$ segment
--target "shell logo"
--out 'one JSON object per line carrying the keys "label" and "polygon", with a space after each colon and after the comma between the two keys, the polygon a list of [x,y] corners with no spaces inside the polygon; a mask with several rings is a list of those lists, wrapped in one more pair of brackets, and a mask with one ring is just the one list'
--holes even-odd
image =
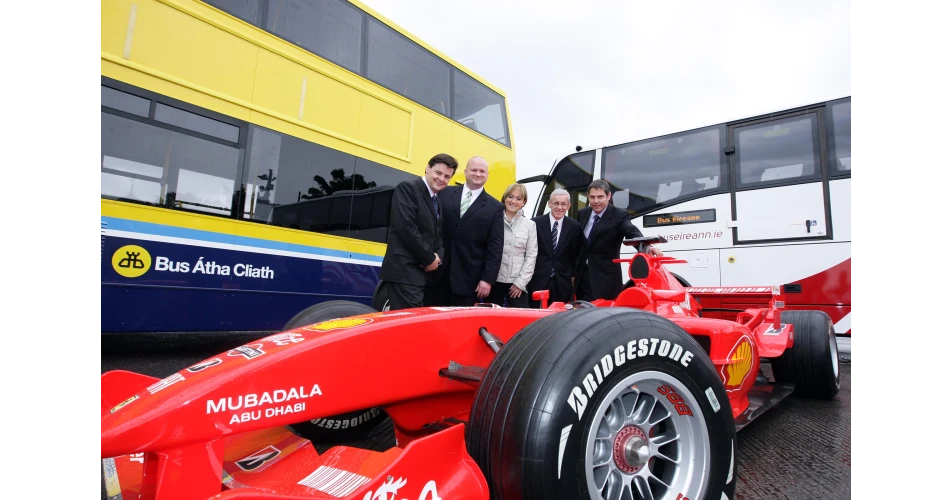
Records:
{"label": "shell logo", "polygon": [[371,318],[342,318],[338,319],[330,320],[305,327],[304,329],[319,332],[325,332],[333,330],[351,328],[370,323],[374,320]]}
{"label": "shell logo", "polygon": [[729,392],[739,389],[745,383],[747,379],[753,371],[753,348],[750,340],[747,336],[743,336],[738,341],[733,348],[728,356],[728,363],[723,366],[721,370],[721,375],[725,385],[725,389]]}

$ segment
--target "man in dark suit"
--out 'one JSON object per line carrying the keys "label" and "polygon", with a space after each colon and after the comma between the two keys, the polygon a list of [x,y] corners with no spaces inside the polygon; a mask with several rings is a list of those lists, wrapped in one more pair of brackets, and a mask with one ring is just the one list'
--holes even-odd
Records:
{"label": "man in dark suit", "polygon": [[[582,229],[582,246],[577,265],[575,289],[576,299],[590,301],[600,298],[614,300],[623,288],[621,265],[612,261],[619,258],[622,240],[642,236],[640,230],[632,224],[632,217],[626,210],[610,205],[611,189],[607,181],[600,179],[592,182],[588,189],[588,198],[590,206],[580,210],[578,216]],[[656,256],[661,254],[653,246],[649,251]]]}
{"label": "man in dark suit", "polygon": [[436,285],[427,289],[426,305],[445,305],[469,307],[486,299],[497,277],[501,262],[504,237],[503,216],[504,205],[482,189],[488,179],[488,164],[485,159],[477,156],[469,159],[464,170],[465,185],[448,187],[439,194],[440,205],[445,217],[443,223],[443,242],[445,253],[445,263],[440,270],[440,278]]}
{"label": "man in dark suit", "polygon": [[[573,268],[577,260],[581,243],[581,227],[579,223],[565,215],[569,208],[570,196],[566,190],[558,188],[551,193],[548,201],[549,213],[532,219],[535,223],[539,248],[533,276],[528,286],[529,293],[541,290],[549,290],[549,304],[556,301],[567,302],[572,300],[572,286]],[[537,308],[541,305],[540,301],[530,299],[533,307]]]}
{"label": "man in dark suit", "polygon": [[387,246],[380,273],[380,279],[372,300],[373,307],[380,311],[410,308],[423,306],[425,288],[429,275],[437,270],[442,263],[444,252],[441,229],[443,215],[440,209],[438,194],[445,188],[457,169],[458,162],[449,154],[438,154],[430,159],[423,178],[400,182],[394,190],[391,205],[391,218],[388,230]]}

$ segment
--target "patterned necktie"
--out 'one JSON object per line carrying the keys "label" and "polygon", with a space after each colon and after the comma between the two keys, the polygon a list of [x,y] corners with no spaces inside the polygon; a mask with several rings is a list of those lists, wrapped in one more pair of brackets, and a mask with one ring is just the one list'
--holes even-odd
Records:
{"label": "patterned necktie", "polygon": [[553,225],[552,230],[552,245],[553,251],[557,248],[558,238],[558,221],[556,220]]}
{"label": "patterned necktie", "polygon": [[470,206],[472,197],[472,191],[468,191],[462,202],[460,209],[460,216],[462,217]]}
{"label": "patterned necktie", "polygon": [[439,206],[438,199],[437,195],[433,195],[431,198],[434,214],[435,214],[437,219],[439,219]]}

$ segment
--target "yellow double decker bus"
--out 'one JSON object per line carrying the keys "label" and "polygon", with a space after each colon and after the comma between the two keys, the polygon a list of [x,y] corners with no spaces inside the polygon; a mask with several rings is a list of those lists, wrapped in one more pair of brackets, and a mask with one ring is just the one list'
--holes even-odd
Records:
{"label": "yellow double decker bus", "polygon": [[[392,189],[401,181],[421,176],[428,159],[439,151],[451,154],[462,163],[477,154],[491,164],[487,191],[498,198],[515,177],[515,157],[505,94],[495,87],[359,2],[334,0],[102,0],[101,27],[101,132],[102,332],[213,332],[277,330],[300,309],[330,298],[346,298],[369,303],[384,254]],[[453,180],[463,183],[462,166]]]}

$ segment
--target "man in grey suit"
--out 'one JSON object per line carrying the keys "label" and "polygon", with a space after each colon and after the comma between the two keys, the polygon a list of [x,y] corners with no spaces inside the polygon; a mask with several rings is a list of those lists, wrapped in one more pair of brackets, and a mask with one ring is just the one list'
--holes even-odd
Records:
{"label": "man in grey suit", "polygon": [[445,188],[457,169],[458,162],[449,154],[438,154],[429,160],[423,178],[402,182],[395,188],[391,204],[391,218],[388,230],[387,246],[372,304],[374,308],[381,311],[411,308],[423,306],[427,275],[439,269],[444,254],[441,225],[443,216],[437,194]]}

